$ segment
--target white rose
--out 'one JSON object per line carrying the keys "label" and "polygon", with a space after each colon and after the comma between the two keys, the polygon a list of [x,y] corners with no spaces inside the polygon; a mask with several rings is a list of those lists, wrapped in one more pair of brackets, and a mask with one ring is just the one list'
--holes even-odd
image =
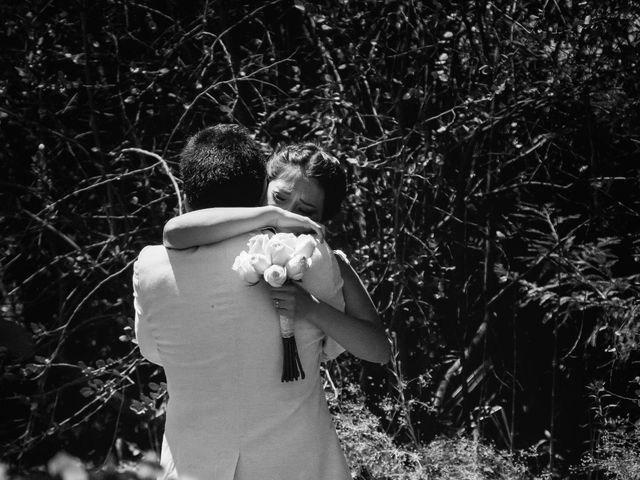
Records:
{"label": "white rose", "polygon": [[287,278],[286,270],[282,266],[274,264],[267,268],[264,272],[263,276],[265,280],[270,285],[274,287],[280,287],[286,282]]}
{"label": "white rose", "polygon": [[251,264],[250,255],[246,251],[242,251],[235,259],[232,269],[234,271],[245,281],[250,284],[254,284],[258,282],[260,277]]}
{"label": "white rose", "polygon": [[297,237],[295,234],[291,233],[286,233],[282,232],[280,233],[276,233],[273,237],[278,239],[281,243],[282,242],[294,250],[297,242]]}
{"label": "white rose", "polygon": [[286,272],[289,278],[293,280],[301,280],[303,277],[305,272],[308,270],[310,261],[305,257],[300,255],[296,255],[287,262],[286,267]]}
{"label": "white rose", "polygon": [[249,240],[248,245],[249,248],[248,253],[253,254],[265,254],[266,250],[266,246],[269,240],[270,235],[266,234],[260,234],[252,236]]}
{"label": "white rose", "polygon": [[296,234],[290,233],[277,233],[275,236],[277,237],[279,241],[283,243],[293,250],[295,251],[295,250],[297,243],[298,236]]}
{"label": "white rose", "polygon": [[285,234],[277,234],[270,238],[266,246],[266,255],[270,257],[273,264],[282,266],[286,265],[287,261],[291,258],[294,252],[294,243],[292,246],[289,238],[284,237]]}
{"label": "white rose", "polygon": [[254,254],[250,254],[250,263],[258,275],[262,275],[264,272],[271,264],[270,258],[263,254],[256,253]]}
{"label": "white rose", "polygon": [[296,245],[294,249],[294,255],[302,256],[308,259],[312,256],[315,249],[317,245],[317,242],[313,236],[308,234],[304,234],[298,236],[296,240]]}

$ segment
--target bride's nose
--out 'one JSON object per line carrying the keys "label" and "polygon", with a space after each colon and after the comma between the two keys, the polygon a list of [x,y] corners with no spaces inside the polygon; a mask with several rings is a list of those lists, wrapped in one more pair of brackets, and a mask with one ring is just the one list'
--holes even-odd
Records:
{"label": "bride's nose", "polygon": [[296,210],[298,210],[300,206],[300,202],[298,200],[295,196],[296,195],[291,195],[290,197],[283,201],[280,205],[280,207],[288,211],[295,213],[300,213]]}

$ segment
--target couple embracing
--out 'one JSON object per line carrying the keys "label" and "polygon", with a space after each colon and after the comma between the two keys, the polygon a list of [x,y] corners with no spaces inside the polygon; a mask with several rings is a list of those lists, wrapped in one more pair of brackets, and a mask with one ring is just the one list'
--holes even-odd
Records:
{"label": "couple embracing", "polygon": [[[165,478],[192,478],[198,480],[349,480],[351,476],[331,420],[320,377],[320,363],[346,350],[367,361],[385,363],[389,357],[389,344],[374,307],[355,271],[339,256],[334,255],[323,240],[321,222],[337,213],[346,191],[345,176],[337,160],[314,144],[294,144],[281,148],[266,163],[258,146],[245,129],[236,125],[219,125],[203,130],[190,139],[181,154],[181,170],[189,212],[169,221],[164,230],[164,245],[143,248],[134,267],[134,297],[137,339],[142,355],[165,369],[169,397],[161,458]],[[319,238],[317,256],[302,280],[274,287],[263,281],[249,287],[232,269],[235,257],[246,248],[250,236],[267,228],[288,232],[312,232]],[[282,353],[279,324],[281,314],[294,319],[296,344],[305,377],[292,382],[281,382]]]}

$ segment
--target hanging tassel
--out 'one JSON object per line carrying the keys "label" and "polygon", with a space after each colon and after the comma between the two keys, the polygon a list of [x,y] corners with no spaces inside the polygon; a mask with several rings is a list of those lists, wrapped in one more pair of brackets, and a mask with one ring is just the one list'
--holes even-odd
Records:
{"label": "hanging tassel", "polygon": [[283,363],[281,381],[286,382],[297,380],[300,378],[305,379],[305,374],[299,356],[294,333],[293,321],[284,315],[280,315],[280,326],[283,345]]}

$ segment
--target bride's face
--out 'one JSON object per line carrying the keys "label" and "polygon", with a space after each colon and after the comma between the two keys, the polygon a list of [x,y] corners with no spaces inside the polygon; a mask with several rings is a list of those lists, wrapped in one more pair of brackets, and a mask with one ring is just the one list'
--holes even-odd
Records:
{"label": "bride's face", "polygon": [[295,174],[284,177],[280,177],[270,181],[267,188],[266,197],[266,205],[274,205],[289,211],[306,216],[318,222],[322,219],[324,204],[325,193],[323,189],[315,179],[306,177],[300,174]]}

